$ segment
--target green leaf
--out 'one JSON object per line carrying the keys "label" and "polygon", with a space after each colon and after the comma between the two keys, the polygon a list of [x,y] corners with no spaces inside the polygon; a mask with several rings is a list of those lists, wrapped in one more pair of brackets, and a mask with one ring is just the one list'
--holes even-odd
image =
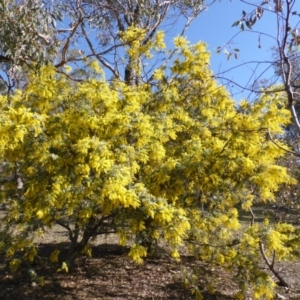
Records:
{"label": "green leaf", "polygon": [[239,26],[238,25],[242,22],[239,20],[237,21],[235,21],[232,25],[231,27]]}
{"label": "green leaf", "polygon": [[232,55],[232,53],[229,53],[227,56],[227,60],[229,60]]}
{"label": "green leaf", "polygon": [[222,49],[222,47],[220,45],[218,48],[217,46],[216,53],[216,54],[220,54],[220,53]]}

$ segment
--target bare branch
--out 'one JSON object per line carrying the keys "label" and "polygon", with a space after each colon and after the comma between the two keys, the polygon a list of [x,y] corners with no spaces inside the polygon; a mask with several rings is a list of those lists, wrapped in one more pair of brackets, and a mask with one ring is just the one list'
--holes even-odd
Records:
{"label": "bare branch", "polygon": [[255,225],[254,224],[255,216],[251,207],[250,206],[249,210],[251,214],[252,218],[251,219],[251,226]]}
{"label": "bare branch", "polygon": [[62,55],[61,60],[57,65],[56,63],[55,67],[58,68],[62,66],[68,62],[67,57],[66,59],[67,53],[67,52],[69,49],[70,43],[77,30],[77,29],[83,21],[82,13],[80,9],[79,10],[78,9],[79,13],[80,14],[78,19],[66,41],[64,46],[62,50]]}
{"label": "bare branch", "polygon": [[[261,255],[262,255],[263,259],[268,267],[269,269],[279,281],[278,283],[280,286],[289,287],[289,285],[282,277],[274,268],[274,260],[271,264],[266,254],[264,249],[264,245],[262,241],[259,242],[259,247]],[[275,258],[274,252],[273,254],[273,259]]]}
{"label": "bare branch", "polygon": [[68,78],[69,79],[76,82],[82,82],[85,80],[81,79],[75,78],[71,76],[65,72],[61,70],[57,70],[57,73],[62,74]]}
{"label": "bare branch", "polygon": [[120,74],[108,63],[100,56],[102,55],[97,54],[90,39],[89,39],[84,27],[84,25],[83,23],[81,27],[85,40],[86,40],[89,47],[92,52],[93,56],[95,56],[99,61],[102,64],[112,72],[117,79],[120,79]]}

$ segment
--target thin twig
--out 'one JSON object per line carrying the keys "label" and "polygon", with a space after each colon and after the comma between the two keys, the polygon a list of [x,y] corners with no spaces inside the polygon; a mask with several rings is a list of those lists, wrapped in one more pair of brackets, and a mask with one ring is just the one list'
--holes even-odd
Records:
{"label": "thin twig", "polygon": [[300,157],[300,154],[296,152],[290,150],[283,147],[276,142],[271,135],[269,128],[268,129],[268,135],[271,141],[278,147],[282,150],[284,150],[284,151],[294,155],[298,157]]}
{"label": "thin twig", "polygon": [[249,210],[252,216],[251,222],[251,226],[253,226],[255,218],[255,216],[251,207],[249,207]]}

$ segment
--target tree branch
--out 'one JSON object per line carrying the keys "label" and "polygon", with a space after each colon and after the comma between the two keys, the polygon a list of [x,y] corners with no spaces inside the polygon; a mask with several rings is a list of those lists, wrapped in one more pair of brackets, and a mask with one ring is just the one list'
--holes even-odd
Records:
{"label": "tree branch", "polygon": [[102,64],[112,72],[114,76],[118,79],[120,79],[120,74],[108,63],[98,54],[96,52],[90,39],[89,39],[84,27],[84,24],[81,25],[81,26],[84,37],[87,42],[88,45],[90,49],[93,54],[99,61]]}
{"label": "tree branch", "polygon": [[13,59],[9,57],[1,55],[0,56],[0,62],[13,62]]}
{"label": "tree branch", "polygon": [[55,67],[58,68],[62,66],[68,62],[66,61],[68,61],[66,57],[68,49],[69,49],[70,43],[80,24],[82,23],[83,19],[81,10],[79,8],[79,14],[80,14],[78,19],[76,23],[73,27],[71,32],[67,39],[65,44],[62,50],[62,56],[61,60],[57,65],[56,63]]}
{"label": "tree branch", "polygon": [[266,254],[264,249],[264,245],[262,241],[260,241],[259,244],[260,252],[265,262],[269,269],[279,281],[278,284],[279,286],[288,287],[289,287],[289,285],[282,277],[274,268],[274,263],[275,255],[273,252],[273,260],[271,264]]}

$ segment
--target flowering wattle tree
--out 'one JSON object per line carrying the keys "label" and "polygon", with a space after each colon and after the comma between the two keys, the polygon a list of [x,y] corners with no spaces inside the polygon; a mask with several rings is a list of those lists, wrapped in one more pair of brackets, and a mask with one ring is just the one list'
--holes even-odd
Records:
{"label": "flowering wattle tree", "polygon": [[[186,245],[197,257],[210,262],[237,268],[243,278],[240,289],[245,291],[247,282],[253,282],[255,298],[272,297],[274,282],[259,266],[258,251],[263,248],[264,257],[276,250],[280,259],[292,257],[297,244],[298,233],[291,225],[280,224],[274,228],[266,222],[260,226],[241,227],[237,206],[248,211],[255,202],[272,201],[279,185],[293,183],[285,168],[276,165],[276,160],[284,154],[283,143],[266,138],[269,131],[274,136],[282,133],[282,126],[289,121],[289,112],[281,107],[281,96],[275,93],[266,94],[251,105],[245,101],[237,105],[224,88],[217,84],[209,67],[209,54],[204,43],[190,44],[183,38],[174,38],[177,55],[166,69],[156,69],[151,82],[132,85],[118,80],[106,81],[99,65],[95,61],[88,64],[90,79],[77,83],[71,82],[63,75],[59,75],[54,67],[47,66],[32,74],[25,89],[0,98],[0,158],[2,162],[1,201],[8,208],[1,224],[7,229],[1,235],[0,250],[5,252],[13,270],[23,259],[32,261],[37,253],[33,237],[43,233],[43,229],[57,224],[66,230],[70,243],[68,256],[62,260],[66,270],[80,253],[92,255],[89,242],[99,234],[117,233],[121,244],[131,241],[130,256],[139,264],[147,254],[149,243],[164,241],[170,246],[172,257],[180,259],[179,247]],[[150,60],[154,53],[164,48],[163,33],[158,31],[155,39],[147,44],[142,44],[145,32],[133,27],[121,35],[122,40],[128,45],[127,53],[138,78],[141,58]],[[49,258],[56,263],[59,259],[59,248]]]}

